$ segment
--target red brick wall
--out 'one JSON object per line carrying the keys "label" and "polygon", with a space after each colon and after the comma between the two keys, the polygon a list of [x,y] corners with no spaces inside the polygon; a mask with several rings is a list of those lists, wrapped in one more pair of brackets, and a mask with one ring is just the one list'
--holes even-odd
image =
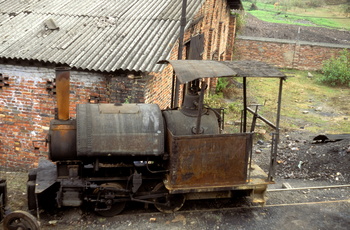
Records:
{"label": "red brick wall", "polygon": [[148,81],[146,86],[145,87],[145,103],[150,103],[159,105],[161,109],[164,109],[170,107],[171,96],[172,86],[172,76],[173,71],[170,65],[166,66],[164,70],[160,73],[152,73],[152,74]]}
{"label": "red brick wall", "polygon": [[[0,91],[0,168],[17,168],[26,169],[36,166],[40,157],[47,157],[48,150],[43,141],[48,133],[50,120],[54,118],[54,109],[56,106],[56,96],[53,94],[55,73],[53,69],[30,67],[24,67],[12,65],[0,65],[0,73],[9,80],[6,81],[9,86],[3,87]],[[75,118],[76,112],[76,105],[81,103],[96,102],[107,103],[123,102],[130,100],[129,102],[141,103],[144,102],[144,89],[147,82],[147,78],[137,79],[130,79],[126,75],[118,76],[105,75],[101,74],[71,71],[70,102],[70,117]]]}
{"label": "red brick wall", "polygon": [[235,34],[235,17],[231,15],[230,10],[225,0],[208,0],[199,13],[198,17],[203,16],[203,19],[195,26],[193,30],[194,34],[199,33],[204,33],[205,40],[203,60],[231,60],[232,56],[231,51],[233,47]]}
{"label": "red brick wall", "polygon": [[36,69],[36,75],[30,74],[31,70],[27,68],[20,74],[20,69],[5,69],[1,68],[2,75],[8,77],[9,86],[4,88],[0,92],[0,161],[2,167],[27,167],[36,161],[38,157],[45,156],[46,148],[40,143],[34,146],[40,146],[43,148],[35,149],[32,144],[33,140],[44,140],[50,119],[53,119],[54,99],[46,90],[46,76],[48,80],[50,73]]}
{"label": "red brick wall", "polygon": [[[235,17],[231,13],[226,0],[207,0],[193,20],[197,22],[188,28],[187,29],[184,36],[184,42],[190,41],[191,37],[195,36],[204,33],[204,50],[202,58],[205,60],[210,60],[214,59],[219,60],[231,60],[235,34]],[[170,106],[171,92],[171,86],[173,71],[171,66],[167,66],[161,73],[151,73],[150,75],[154,76],[148,83],[146,89],[146,103],[154,103],[159,104],[162,109],[164,109]],[[171,60],[177,60],[178,54],[178,40],[174,45],[169,58]],[[215,89],[216,81],[210,81],[211,87]],[[182,57],[185,59],[185,45]]]}
{"label": "red brick wall", "polygon": [[260,38],[236,38],[234,53],[234,58],[238,60],[254,60],[261,61],[284,68],[293,68],[303,70],[318,70],[322,68],[322,62],[337,54],[345,48],[350,49],[350,46],[345,46],[330,44],[317,43],[301,42],[297,43],[294,41],[272,39]]}

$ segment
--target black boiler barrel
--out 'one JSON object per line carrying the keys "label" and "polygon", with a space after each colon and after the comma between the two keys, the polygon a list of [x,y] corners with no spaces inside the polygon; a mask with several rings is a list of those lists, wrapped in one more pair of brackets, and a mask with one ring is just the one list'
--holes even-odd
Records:
{"label": "black boiler barrel", "polygon": [[164,127],[162,115],[160,108],[155,104],[81,104],[77,106],[77,153],[78,157],[102,157],[125,156],[158,156],[164,154]]}

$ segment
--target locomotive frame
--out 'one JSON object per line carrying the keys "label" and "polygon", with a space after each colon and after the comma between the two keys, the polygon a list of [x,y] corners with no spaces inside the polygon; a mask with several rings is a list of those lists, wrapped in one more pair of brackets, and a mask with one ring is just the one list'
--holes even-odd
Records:
{"label": "locomotive frame", "polygon": [[[95,104],[77,105],[77,119],[69,119],[69,79],[70,73],[68,69],[58,69],[56,73],[56,88],[58,108],[57,118],[51,121],[49,134],[47,140],[49,144],[49,160],[41,160],[37,169],[30,171],[27,184],[28,206],[29,210],[36,210],[38,215],[40,208],[69,206],[78,207],[88,203],[99,215],[108,216],[118,215],[124,208],[127,201],[132,201],[153,204],[158,210],[167,213],[179,210],[186,200],[217,198],[231,198],[235,191],[243,191],[250,195],[254,203],[265,204],[265,194],[268,184],[274,183],[274,178],[279,137],[279,124],[282,95],[282,86],[286,76],[276,69],[264,63],[252,61],[233,61],[227,62],[187,60],[161,61],[160,63],[172,65],[174,72],[171,107],[161,111],[157,105],[137,104]],[[223,110],[206,107],[203,102],[207,84],[205,79],[216,77],[243,77],[243,111],[241,133],[225,134],[223,130]],[[246,80],[251,77],[266,77],[279,79],[278,103],[276,125],[261,116],[247,105],[247,87]],[[273,128],[271,154],[269,172],[265,173],[252,159],[252,149],[255,123],[258,118]],[[254,114],[251,129],[247,131],[247,112]],[[137,140],[133,145],[130,140]],[[183,105],[178,105],[181,100]]]}

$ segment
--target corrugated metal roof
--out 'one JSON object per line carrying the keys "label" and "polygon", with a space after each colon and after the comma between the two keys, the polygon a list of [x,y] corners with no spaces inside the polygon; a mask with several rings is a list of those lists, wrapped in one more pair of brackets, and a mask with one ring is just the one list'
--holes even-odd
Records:
{"label": "corrugated metal roof", "polygon": [[[112,72],[118,70],[131,70],[147,72],[158,71],[162,68],[161,64],[156,64],[158,60],[168,59],[170,51],[178,38],[180,23],[182,0],[54,0],[0,0],[0,58],[12,59],[33,60],[58,64],[66,64],[72,67],[89,70]],[[192,19],[199,10],[205,0],[188,0],[187,18]],[[52,20],[59,29],[51,30],[44,26],[47,20]]]}
{"label": "corrugated metal roof", "polygon": [[189,82],[198,79],[202,78],[225,77],[250,77],[273,78],[281,78],[286,79],[286,75],[273,66],[269,65],[269,64],[253,60],[225,61],[203,60],[163,60],[158,63],[164,64],[169,63],[172,65],[178,80],[181,84]]}

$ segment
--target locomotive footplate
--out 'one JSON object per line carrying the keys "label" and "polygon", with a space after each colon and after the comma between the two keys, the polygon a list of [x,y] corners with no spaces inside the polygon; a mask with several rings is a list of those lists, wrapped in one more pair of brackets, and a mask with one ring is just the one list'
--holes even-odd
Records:
{"label": "locomotive footplate", "polygon": [[266,181],[267,175],[257,164],[253,163],[248,171],[249,178],[247,179],[246,183],[238,184],[233,185],[235,186],[216,186],[196,187],[187,188],[183,187],[172,187],[167,179],[164,183],[170,194],[185,194],[187,200],[207,199],[214,198],[231,198],[233,195],[232,191],[247,191],[253,203],[257,203],[261,205],[265,205],[265,195],[267,188],[268,184],[274,184],[274,182]]}

